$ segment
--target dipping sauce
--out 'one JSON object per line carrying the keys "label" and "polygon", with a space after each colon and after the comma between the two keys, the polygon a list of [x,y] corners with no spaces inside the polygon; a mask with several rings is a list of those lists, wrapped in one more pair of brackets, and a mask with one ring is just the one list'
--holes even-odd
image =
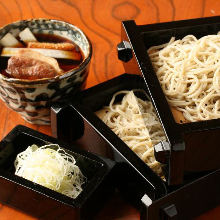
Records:
{"label": "dipping sauce", "polygon": [[[0,72],[5,76],[11,78],[23,79],[30,80],[35,80],[45,78],[50,78],[58,76],[56,75],[61,75],[79,66],[83,62],[84,58],[83,52],[81,50],[77,45],[70,40],[63,37],[57,35],[47,34],[32,34],[28,28],[28,32],[33,36],[31,40],[26,41],[28,35],[24,32],[25,38],[21,38],[23,30],[16,38],[11,35],[8,39],[6,35],[1,39],[2,46],[1,50],[0,67]],[[18,42],[17,44],[10,44],[11,39]],[[6,40],[2,41],[3,38],[6,38]],[[26,39],[24,41],[22,39]]]}
{"label": "dipping sauce", "polygon": [[49,34],[34,34],[39,42],[59,43],[69,43],[75,46],[75,47],[73,50],[79,54],[80,58],[79,60],[60,59],[58,59],[58,61],[60,68],[66,72],[77,67],[81,64],[84,59],[84,55],[79,46],[74,43],[70,40],[60,36]]}

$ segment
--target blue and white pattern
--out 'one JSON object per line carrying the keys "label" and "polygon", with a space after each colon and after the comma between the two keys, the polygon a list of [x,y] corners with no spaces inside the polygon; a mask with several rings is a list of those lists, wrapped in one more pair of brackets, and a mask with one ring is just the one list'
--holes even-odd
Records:
{"label": "blue and white pattern", "polygon": [[53,103],[73,95],[83,87],[85,86],[85,82],[87,78],[92,52],[92,46],[85,34],[78,28],[72,25],[62,21],[46,19],[34,19],[30,20],[23,20],[8,25],[0,29],[0,40],[8,31],[16,37],[18,33],[27,27],[34,33],[46,33],[58,35],[69,39],[79,46],[85,55],[83,62],[76,68],[65,73],[65,74],[48,79],[30,80],[25,80],[5,77],[4,75],[0,74],[0,98],[6,103],[8,107],[20,113],[22,117],[30,123],[39,124],[50,124],[50,108]]}

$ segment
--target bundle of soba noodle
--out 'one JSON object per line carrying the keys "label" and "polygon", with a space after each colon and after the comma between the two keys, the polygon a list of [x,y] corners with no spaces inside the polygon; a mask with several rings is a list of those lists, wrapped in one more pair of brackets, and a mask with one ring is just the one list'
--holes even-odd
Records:
{"label": "bundle of soba noodle", "polygon": [[[144,101],[140,99],[135,96],[133,91],[120,91],[114,94],[108,107],[104,107],[101,111],[97,112],[97,114],[112,130],[117,135],[129,146],[131,150],[135,152],[151,169],[164,179],[160,163],[155,160],[154,154],[154,150],[153,146],[161,141],[166,139],[163,130],[154,110],[152,103],[149,101]],[[121,94],[125,94],[121,102],[119,103],[115,103],[115,97]]]}
{"label": "bundle of soba noodle", "polygon": [[154,68],[163,90],[170,105],[174,107],[179,111],[181,111],[186,119],[191,122],[220,118],[220,35],[211,35],[205,36],[199,39],[192,35],[188,35],[179,41],[172,37],[169,43],[149,48],[148,52]]}

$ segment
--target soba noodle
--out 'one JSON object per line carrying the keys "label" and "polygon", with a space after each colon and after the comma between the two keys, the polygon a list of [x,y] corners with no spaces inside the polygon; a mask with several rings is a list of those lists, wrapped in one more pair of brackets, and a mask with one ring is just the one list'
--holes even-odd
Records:
{"label": "soba noodle", "polygon": [[[113,95],[112,99],[108,107],[104,107],[100,112],[97,112],[97,114],[112,130],[116,134],[129,146],[131,150],[135,152],[150,168],[160,176],[164,178],[162,173],[161,164],[155,159],[154,154],[154,150],[153,146],[161,141],[166,139],[161,125],[157,117],[152,104],[150,101],[144,101],[138,98],[134,95],[133,91],[119,91]],[[119,103],[114,103],[116,96],[121,94],[125,94],[121,102]]]}
{"label": "soba noodle", "polygon": [[192,35],[188,35],[179,41],[172,37],[169,43],[149,48],[148,53],[162,88],[170,105],[181,111],[186,119],[191,122],[220,118],[220,35],[211,35],[205,36],[199,39]]}

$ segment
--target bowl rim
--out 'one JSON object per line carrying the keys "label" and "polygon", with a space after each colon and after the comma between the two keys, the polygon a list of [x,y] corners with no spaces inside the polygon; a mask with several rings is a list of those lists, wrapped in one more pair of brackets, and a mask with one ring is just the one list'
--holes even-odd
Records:
{"label": "bowl rim", "polygon": [[89,47],[89,51],[88,55],[84,59],[77,67],[64,73],[65,74],[60,75],[50,78],[45,78],[33,80],[20,79],[14,78],[9,78],[0,73],[0,79],[9,83],[22,84],[30,85],[35,84],[41,84],[54,82],[67,78],[76,73],[84,70],[89,65],[92,55],[93,51],[92,44],[90,40],[86,34],[78,27],[68,22],[60,20],[55,19],[43,18],[31,18],[33,19],[28,19],[18,20],[11,23],[9,23],[1,27],[0,26],[0,31],[1,31],[8,26],[21,22],[30,22],[43,20],[52,22],[56,22],[65,24],[71,28],[72,29],[77,30],[80,34],[84,36],[88,42]]}

